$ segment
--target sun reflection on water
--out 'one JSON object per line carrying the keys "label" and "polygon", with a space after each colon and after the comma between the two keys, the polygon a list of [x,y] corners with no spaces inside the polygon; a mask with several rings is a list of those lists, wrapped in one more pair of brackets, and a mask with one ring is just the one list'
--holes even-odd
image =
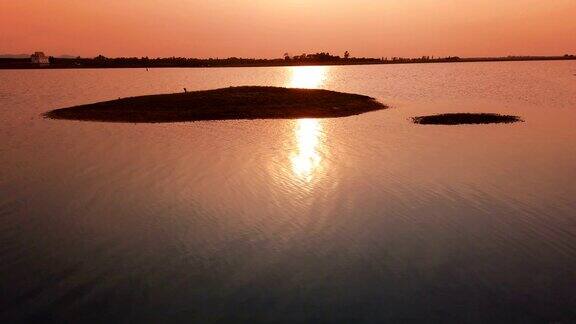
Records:
{"label": "sun reflection on water", "polygon": [[320,165],[322,159],[319,150],[321,144],[322,132],[322,126],[318,120],[314,119],[299,119],[295,125],[296,148],[291,158],[293,174],[303,180],[308,182],[312,180],[315,172]]}
{"label": "sun reflection on water", "polygon": [[[297,179],[307,182],[311,182],[321,166],[322,158],[322,143],[324,135],[321,122],[317,119],[300,119],[295,122],[294,127],[295,145],[291,152],[290,158],[293,174]],[[327,78],[327,67],[318,66],[290,67],[290,77],[287,86],[294,88],[319,88],[323,86]]]}
{"label": "sun reflection on water", "polygon": [[291,73],[289,87],[296,88],[318,88],[324,84],[327,77],[327,67],[319,66],[305,66],[300,67],[291,67]]}

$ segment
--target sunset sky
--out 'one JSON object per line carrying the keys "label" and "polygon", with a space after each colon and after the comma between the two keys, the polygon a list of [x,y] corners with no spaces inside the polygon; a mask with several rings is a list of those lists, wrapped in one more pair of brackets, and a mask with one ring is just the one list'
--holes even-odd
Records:
{"label": "sunset sky", "polygon": [[70,0],[1,0],[0,5],[0,53],[29,53],[40,49],[50,55],[70,54],[89,57],[101,54],[108,56],[264,57],[268,58],[281,57],[284,52],[295,54],[327,51],[341,55],[346,49],[354,56],[389,57],[394,56],[412,57],[426,55],[443,56],[558,55],[576,52],[576,0],[281,0],[97,0],[88,1]]}

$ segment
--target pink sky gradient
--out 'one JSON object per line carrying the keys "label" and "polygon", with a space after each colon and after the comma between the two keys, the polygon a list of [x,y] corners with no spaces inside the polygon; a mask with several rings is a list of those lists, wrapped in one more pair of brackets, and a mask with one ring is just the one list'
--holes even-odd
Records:
{"label": "pink sky gradient", "polygon": [[39,49],[50,55],[68,54],[86,56],[101,54],[108,56],[267,57],[281,57],[284,52],[295,54],[327,51],[341,55],[347,49],[355,56],[389,57],[394,56],[412,57],[425,55],[444,56],[556,55],[576,52],[576,0],[282,0],[91,0],[2,0],[0,4],[0,53],[30,53]]}

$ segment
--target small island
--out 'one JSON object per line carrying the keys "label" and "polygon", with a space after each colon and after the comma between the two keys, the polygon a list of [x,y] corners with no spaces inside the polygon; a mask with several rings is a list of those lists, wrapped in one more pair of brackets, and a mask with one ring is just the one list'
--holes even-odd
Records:
{"label": "small island", "polygon": [[494,113],[446,113],[435,115],[413,117],[412,121],[417,124],[434,125],[449,125],[472,124],[481,124],[504,123],[511,123],[524,121],[520,117],[509,115],[502,115]]}
{"label": "small island", "polygon": [[388,107],[369,96],[314,89],[298,89],[275,87],[243,86],[212,90],[187,92],[133,97],[53,110],[44,114],[45,118],[88,121],[143,123],[157,123],[195,121],[249,119],[279,119],[344,117],[387,108]]}

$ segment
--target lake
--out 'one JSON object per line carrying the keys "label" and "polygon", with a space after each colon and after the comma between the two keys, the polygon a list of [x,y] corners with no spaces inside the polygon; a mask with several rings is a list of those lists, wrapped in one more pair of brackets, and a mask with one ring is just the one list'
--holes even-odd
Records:
{"label": "lake", "polygon": [[[564,322],[576,322],[576,61],[355,66],[177,69],[0,70],[0,321],[5,322],[277,322]],[[391,108],[340,119],[253,120],[150,124],[130,124],[49,120],[40,116],[48,110],[128,96],[210,89],[241,85],[263,85],[326,89],[371,95]],[[444,112],[491,112],[521,116],[526,122],[513,124],[442,126],[413,124],[409,117]]]}

